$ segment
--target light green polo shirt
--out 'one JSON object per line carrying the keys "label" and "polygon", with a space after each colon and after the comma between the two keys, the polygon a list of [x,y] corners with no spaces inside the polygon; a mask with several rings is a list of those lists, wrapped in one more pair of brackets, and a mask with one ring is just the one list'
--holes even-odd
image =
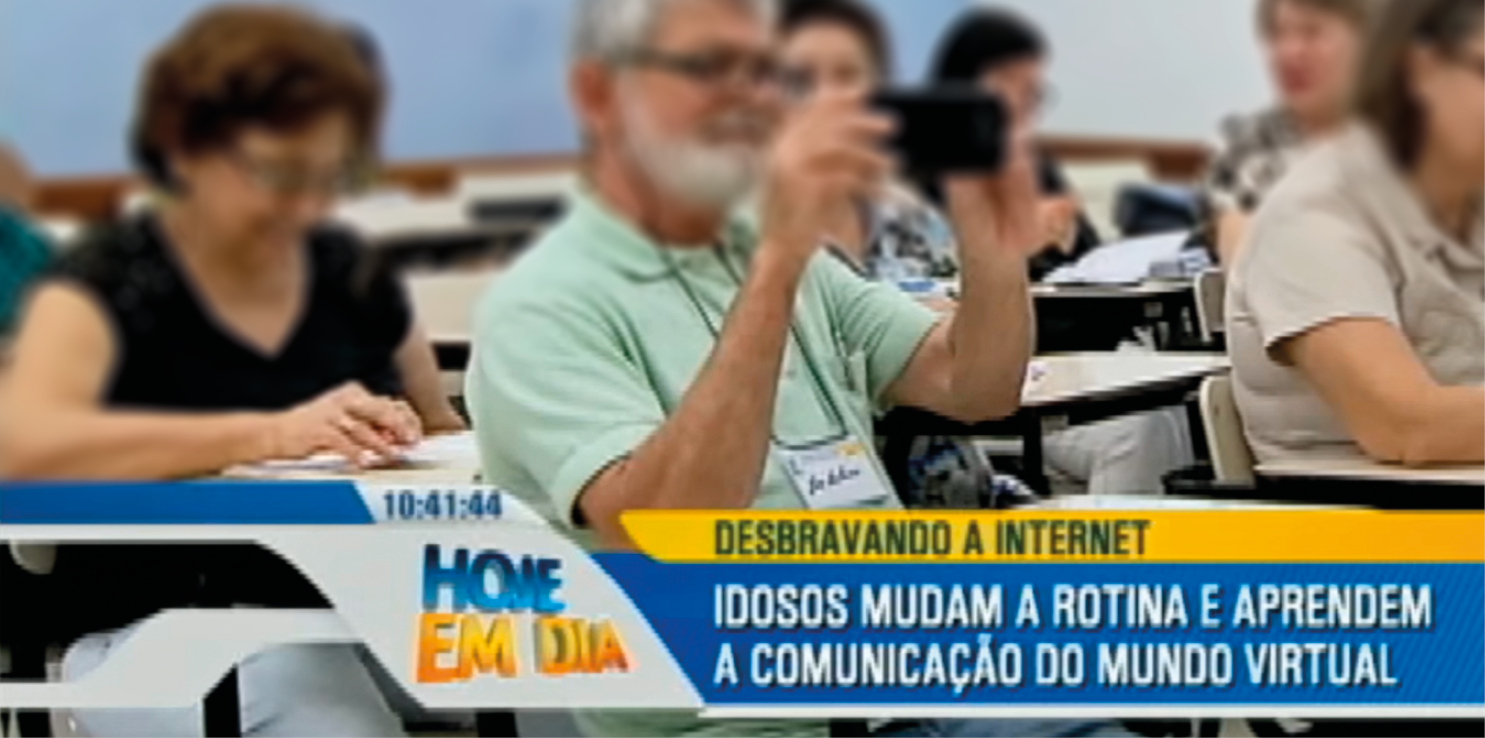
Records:
{"label": "light green polo shirt", "polygon": [[[739,218],[729,225],[721,247],[671,248],[656,244],[586,191],[573,195],[567,215],[485,294],[476,309],[473,355],[466,377],[466,396],[477,434],[485,480],[516,494],[587,544],[589,537],[573,528],[577,496],[593,477],[640,446],[679,404],[716,344],[710,326],[721,327],[757,244],[755,231]],[[789,340],[774,413],[774,437],[789,446],[840,436],[842,429],[822,399],[828,391],[851,433],[871,445],[874,412],[939,318],[890,285],[866,282],[823,251],[809,265],[801,282],[794,323],[798,340]],[[825,723],[707,723],[688,713],[627,712],[581,715],[580,722],[590,735],[825,735]],[[804,503],[772,454],[753,506],[759,509],[800,509]],[[815,364],[822,388],[800,352],[801,345]],[[884,485],[890,484],[878,458],[872,460]]]}

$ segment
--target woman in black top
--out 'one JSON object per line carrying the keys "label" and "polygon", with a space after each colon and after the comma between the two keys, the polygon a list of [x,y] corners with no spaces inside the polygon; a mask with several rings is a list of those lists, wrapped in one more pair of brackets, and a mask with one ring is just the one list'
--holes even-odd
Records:
{"label": "woman in black top", "polygon": [[[462,423],[441,393],[432,349],[413,323],[406,297],[395,280],[350,234],[321,226],[331,204],[373,158],[384,92],[342,31],[304,12],[281,7],[238,5],[207,9],[151,59],[141,90],[133,143],[141,172],[169,196],[157,211],[99,230],[71,253],[39,289],[22,324],[0,422],[0,467],[8,478],[165,479],[207,475],[241,463],[333,452],[358,465],[385,459],[428,432],[461,429]],[[402,731],[352,649],[336,646],[274,648],[241,664],[244,735],[395,735]],[[90,578],[89,602],[113,603],[111,611],[80,629],[116,629],[162,608],[187,606],[199,600],[194,573],[183,569],[180,549],[67,546],[59,563],[137,573],[141,576]],[[192,550],[233,584],[234,603],[299,605],[313,597],[281,562],[256,549]],[[201,727],[194,711],[79,712],[88,734],[197,735]],[[92,669],[129,631],[86,636],[69,650],[63,671],[70,680]]]}
{"label": "woman in black top", "polygon": [[[1009,11],[991,8],[967,10],[942,38],[930,72],[932,85],[974,85],[1001,95],[1012,115],[1028,129],[1046,101],[1045,67],[1049,51],[1045,38],[1031,22]],[[1080,208],[1056,161],[1043,153],[1037,165],[1042,189],[1041,218],[1046,235],[1045,249],[1029,256],[1031,277],[1037,281],[1058,266],[1077,260],[1100,244],[1099,236]],[[922,183],[924,191],[936,197],[937,183]]]}
{"label": "woman in black top", "polygon": [[170,195],[159,211],[103,229],[65,260],[51,281],[39,289],[21,328],[7,406],[13,432],[0,434],[0,460],[8,477],[152,479],[198,476],[247,462],[333,451],[355,462],[391,455],[426,431],[455,430],[463,425],[440,392],[432,350],[412,323],[403,290],[349,234],[319,227],[331,204],[372,154],[382,100],[380,89],[343,36],[318,21],[280,10],[242,9],[207,13],[153,59],[142,90],[134,138],[136,157],[145,175]]}

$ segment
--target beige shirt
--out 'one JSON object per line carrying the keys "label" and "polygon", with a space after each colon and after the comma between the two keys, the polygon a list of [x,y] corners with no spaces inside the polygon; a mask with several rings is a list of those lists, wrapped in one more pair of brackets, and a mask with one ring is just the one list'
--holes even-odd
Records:
{"label": "beige shirt", "polygon": [[1371,130],[1358,126],[1313,150],[1271,194],[1253,220],[1247,243],[1230,278],[1227,315],[1236,397],[1250,443],[1260,463],[1304,457],[1348,457],[1362,452],[1333,411],[1295,368],[1276,361],[1272,350],[1282,342],[1337,320],[1354,318],[1383,320],[1402,331],[1433,378],[1445,386],[1485,385],[1485,224],[1477,224],[1468,243],[1462,243],[1436,227]]}

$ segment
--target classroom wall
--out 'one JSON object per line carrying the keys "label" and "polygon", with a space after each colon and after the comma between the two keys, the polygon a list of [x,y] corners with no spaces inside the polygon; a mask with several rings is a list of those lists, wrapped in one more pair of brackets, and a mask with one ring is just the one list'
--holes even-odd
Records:
{"label": "classroom wall", "polygon": [[[393,78],[395,100],[387,131],[386,149],[393,160],[439,159],[567,152],[576,141],[561,84],[571,0],[302,0],[330,14],[355,20],[373,30],[384,47]],[[1052,74],[1060,97],[1045,123],[1049,132],[1158,138],[1206,139],[1221,113],[1262,103],[1266,92],[1249,30],[1252,0],[1006,0],[1044,24],[1058,49]],[[210,0],[0,0],[0,136],[12,141],[42,176],[106,174],[127,170],[124,141],[139,69],[148,51]],[[932,46],[948,20],[974,0],[874,0],[893,24],[903,79],[920,79]]]}
{"label": "classroom wall", "polygon": [[1263,107],[1269,100],[1269,88],[1254,33],[1254,9],[1258,0],[995,0],[983,3],[1010,6],[1028,15],[1046,30],[1054,50],[1052,76],[1057,98],[1043,125],[1053,132],[1155,138],[1214,140],[1218,120],[1231,112]]}
{"label": "classroom wall", "polygon": [[[393,77],[395,99],[387,131],[386,149],[393,160],[476,157],[572,151],[577,143],[562,84],[571,0],[309,0],[302,3],[365,25],[378,36]],[[53,176],[120,172],[127,168],[124,141],[139,69],[147,52],[210,0],[0,0],[0,134],[13,141],[40,174]],[[937,32],[970,0],[876,0],[897,31],[904,74],[917,78]]]}
{"label": "classroom wall", "polygon": [[[570,145],[571,133],[560,94],[554,93],[569,2],[548,0],[312,0],[302,3],[363,24],[375,32],[389,61],[395,98],[388,129],[388,152],[395,158],[424,158],[560,150]],[[209,0],[0,0],[0,124],[38,171],[46,175],[113,173],[127,169],[124,141],[139,71],[147,54]]]}

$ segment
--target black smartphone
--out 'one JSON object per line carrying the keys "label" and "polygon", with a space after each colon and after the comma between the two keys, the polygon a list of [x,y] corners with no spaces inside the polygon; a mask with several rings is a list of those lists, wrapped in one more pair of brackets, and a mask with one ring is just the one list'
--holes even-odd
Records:
{"label": "black smartphone", "polygon": [[998,171],[1004,163],[1007,148],[1008,116],[1005,106],[998,96],[970,88],[887,88],[871,96],[871,108],[894,119],[897,128],[887,144],[906,173],[918,176],[934,176],[954,173]]}

